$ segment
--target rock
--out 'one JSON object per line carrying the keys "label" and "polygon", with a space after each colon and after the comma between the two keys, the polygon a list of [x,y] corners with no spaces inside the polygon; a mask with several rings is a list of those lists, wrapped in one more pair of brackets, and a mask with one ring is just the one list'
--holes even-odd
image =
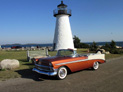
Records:
{"label": "rock", "polygon": [[97,54],[101,54],[101,51],[98,51]]}
{"label": "rock", "polygon": [[106,52],[104,53],[106,54],[110,54],[110,52],[108,51]]}
{"label": "rock", "polygon": [[99,49],[95,52],[101,51],[100,52],[104,54],[105,52],[105,50],[103,49]]}
{"label": "rock", "polygon": [[11,70],[19,67],[19,61],[15,59],[5,59],[1,61],[0,64],[0,68],[2,69],[6,69]]}

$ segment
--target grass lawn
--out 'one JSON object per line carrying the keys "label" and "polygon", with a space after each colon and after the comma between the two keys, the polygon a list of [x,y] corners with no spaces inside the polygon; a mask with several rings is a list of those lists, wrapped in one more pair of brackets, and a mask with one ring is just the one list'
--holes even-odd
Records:
{"label": "grass lawn", "polygon": [[[27,60],[26,51],[0,51],[0,61],[4,59],[16,59],[20,61],[20,67],[18,69],[12,70],[1,70],[0,73],[0,81],[5,81],[6,79],[15,78],[24,77],[22,76],[30,77],[28,76],[32,75],[33,72],[30,70],[35,66],[30,63],[32,62],[27,62]],[[106,55],[106,59],[114,58],[118,57],[123,56],[123,54],[108,54],[110,55]],[[77,49],[77,52],[80,54],[87,53],[87,49]],[[56,51],[53,51],[49,52],[49,55],[53,56],[56,55]]]}

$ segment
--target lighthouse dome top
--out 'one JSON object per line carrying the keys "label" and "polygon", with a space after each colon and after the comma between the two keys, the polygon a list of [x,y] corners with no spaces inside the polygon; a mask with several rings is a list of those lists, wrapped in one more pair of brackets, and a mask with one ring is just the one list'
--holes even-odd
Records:
{"label": "lighthouse dome top", "polygon": [[59,8],[66,8],[68,6],[64,4],[62,0],[61,2],[62,3],[57,6]]}
{"label": "lighthouse dome top", "polygon": [[62,4],[60,4],[56,7],[58,8],[53,11],[55,17],[58,15],[67,15],[71,16],[71,10],[69,9],[67,9],[67,5],[64,4],[62,0],[61,3]]}

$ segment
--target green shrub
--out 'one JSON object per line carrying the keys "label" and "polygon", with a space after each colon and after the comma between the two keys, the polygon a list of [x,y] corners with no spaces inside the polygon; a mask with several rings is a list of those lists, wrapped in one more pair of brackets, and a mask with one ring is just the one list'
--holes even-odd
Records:
{"label": "green shrub", "polygon": [[112,54],[119,54],[123,53],[122,51],[116,48],[116,44],[115,41],[112,40],[110,44],[107,43],[103,46],[101,48],[106,50],[107,51],[108,51]]}
{"label": "green shrub", "polygon": [[80,48],[89,48],[89,45],[84,43],[80,43]]}
{"label": "green shrub", "polygon": [[110,52],[113,54],[121,54],[120,50],[118,49],[110,49]]}
{"label": "green shrub", "polygon": [[0,71],[6,71],[6,69],[0,69]]}

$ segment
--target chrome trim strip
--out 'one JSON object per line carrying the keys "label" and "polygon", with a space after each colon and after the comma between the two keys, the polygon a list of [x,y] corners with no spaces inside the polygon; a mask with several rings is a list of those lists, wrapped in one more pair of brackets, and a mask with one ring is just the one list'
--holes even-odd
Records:
{"label": "chrome trim strip", "polygon": [[[94,59],[83,59],[85,60],[80,60],[72,61],[63,63],[55,64],[57,65],[61,65],[73,63],[86,61],[89,60],[96,60]],[[102,60],[104,59],[99,59]]]}
{"label": "chrome trim strip", "polygon": [[54,69],[54,72],[47,72],[39,70],[35,68],[34,67],[32,71],[34,71],[38,73],[50,76],[54,76],[57,75],[57,69]]}
{"label": "chrome trim strip", "polygon": [[85,60],[79,60],[73,61],[62,63],[57,64],[55,65],[60,65],[73,63],[85,61],[89,60],[87,59],[83,59]]}

